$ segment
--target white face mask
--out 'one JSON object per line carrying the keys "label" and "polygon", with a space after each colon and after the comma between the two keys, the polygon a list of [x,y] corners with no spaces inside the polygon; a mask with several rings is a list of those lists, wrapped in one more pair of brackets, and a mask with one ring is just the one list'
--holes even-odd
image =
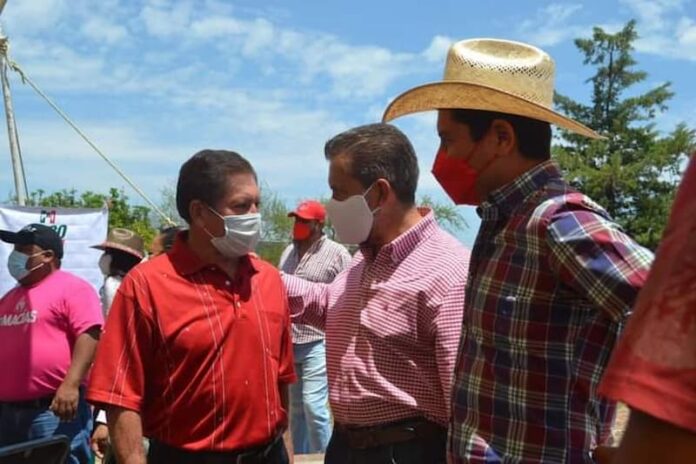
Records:
{"label": "white face mask", "polygon": [[260,238],[261,232],[261,215],[258,213],[253,213],[238,215],[222,216],[213,209],[209,207],[210,210],[224,221],[225,231],[225,235],[221,237],[214,237],[206,228],[205,230],[211,237],[211,244],[224,256],[228,258],[237,258],[245,255],[254,250]]}
{"label": "white face mask", "polygon": [[99,267],[104,277],[109,276],[111,272],[112,256],[112,255],[104,253],[105,254],[102,254],[99,260]]}
{"label": "white face mask", "polygon": [[380,209],[371,210],[365,198],[365,197],[372,187],[371,185],[362,195],[358,194],[350,197],[343,201],[339,201],[332,199],[327,203],[326,207],[327,213],[338,238],[342,243],[351,244],[360,244],[365,242],[368,238],[374,222],[374,214]]}

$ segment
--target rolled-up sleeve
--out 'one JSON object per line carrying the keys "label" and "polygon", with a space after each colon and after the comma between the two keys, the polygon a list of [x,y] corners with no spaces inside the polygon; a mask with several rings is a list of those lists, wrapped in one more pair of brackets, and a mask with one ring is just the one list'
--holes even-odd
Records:
{"label": "rolled-up sleeve", "polygon": [[595,212],[579,208],[569,209],[555,213],[549,222],[547,230],[547,242],[550,248],[549,262],[552,269],[563,283],[573,288],[603,310],[613,321],[621,321],[629,314],[639,292],[646,280],[653,257],[652,253],[639,245],[616,225]]}
{"label": "rolled-up sleeve", "polygon": [[329,304],[330,284],[319,283],[311,282],[295,276],[283,273],[282,278],[286,289],[290,314],[293,323],[306,324],[317,328],[325,331],[326,313]]}

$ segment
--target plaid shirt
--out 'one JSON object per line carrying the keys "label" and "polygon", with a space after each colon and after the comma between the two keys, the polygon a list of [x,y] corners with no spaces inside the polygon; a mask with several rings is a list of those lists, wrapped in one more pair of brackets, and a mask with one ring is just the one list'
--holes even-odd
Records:
{"label": "plaid shirt", "polygon": [[566,184],[556,164],[548,160],[495,192],[478,209],[482,222],[472,254],[459,356],[455,370],[454,405],[449,447],[452,463],[590,463],[592,450],[608,438],[614,415],[614,404],[597,397],[597,387],[621,328],[647,275],[653,255],[624,234],[601,207]]}
{"label": "plaid shirt", "polygon": [[[344,246],[329,239],[324,235],[318,240],[312,244],[300,260],[297,248],[294,244],[289,244],[282,254],[279,263],[280,270],[288,274],[294,275],[313,282],[329,283],[350,264],[352,257]],[[292,323],[292,338],[294,344],[302,344],[322,340],[324,336],[324,332],[309,325]]]}

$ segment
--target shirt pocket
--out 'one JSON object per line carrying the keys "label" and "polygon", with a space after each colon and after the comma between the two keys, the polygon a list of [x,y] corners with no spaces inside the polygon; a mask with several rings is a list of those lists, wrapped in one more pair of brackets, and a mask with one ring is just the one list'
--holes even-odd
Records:
{"label": "shirt pocket", "polygon": [[372,304],[362,310],[360,314],[360,330],[362,335],[371,340],[386,344],[394,348],[401,346],[412,346],[417,340],[417,326],[418,308],[416,303],[411,301],[383,301],[376,304]]}
{"label": "shirt pocket", "polygon": [[493,339],[496,347],[501,347],[513,352],[525,353],[532,356],[546,357],[551,356],[562,356],[567,352],[569,339],[572,335],[574,316],[576,312],[572,305],[560,304],[542,297],[524,296],[509,294],[501,297],[488,325],[493,329]]}

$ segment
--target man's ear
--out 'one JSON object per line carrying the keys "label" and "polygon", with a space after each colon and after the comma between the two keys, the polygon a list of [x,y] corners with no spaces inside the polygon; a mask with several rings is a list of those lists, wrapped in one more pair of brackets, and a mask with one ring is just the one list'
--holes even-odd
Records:
{"label": "man's ear", "polygon": [[389,181],[383,178],[379,178],[375,183],[373,189],[378,192],[377,201],[375,208],[382,207],[388,202],[389,196],[393,191]]}
{"label": "man's ear", "polygon": [[42,254],[40,258],[41,262],[48,264],[54,260],[58,261],[55,252],[52,250],[42,250]]}
{"label": "man's ear", "polygon": [[200,200],[192,200],[189,205],[189,213],[191,221],[191,224],[195,224],[199,227],[205,227],[205,216],[208,212],[208,206]]}
{"label": "man's ear", "polygon": [[493,135],[496,151],[499,155],[506,156],[515,152],[517,147],[517,137],[513,127],[509,122],[501,119],[497,119],[492,122],[490,132]]}

